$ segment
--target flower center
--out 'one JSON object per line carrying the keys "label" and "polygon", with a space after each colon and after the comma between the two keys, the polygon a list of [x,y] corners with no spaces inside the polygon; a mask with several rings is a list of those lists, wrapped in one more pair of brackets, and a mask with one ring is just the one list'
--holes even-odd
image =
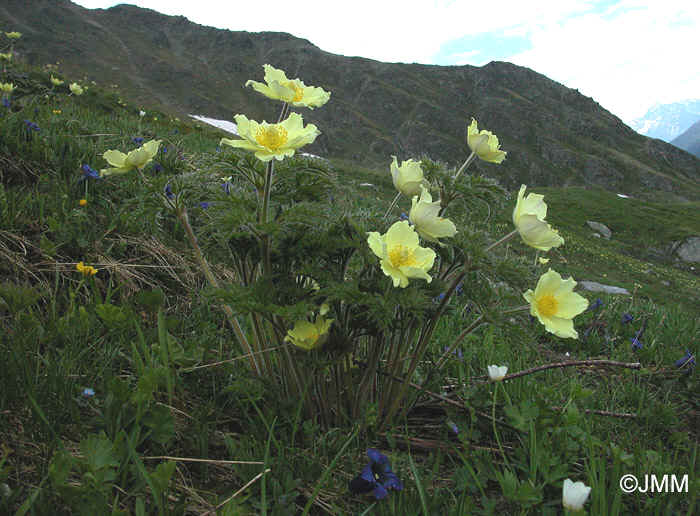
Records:
{"label": "flower center", "polygon": [[300,102],[303,97],[303,88],[296,83],[292,81],[290,81],[284,85],[294,90],[295,94],[294,99],[293,97],[292,102]]}
{"label": "flower center", "polygon": [[405,266],[411,266],[416,264],[416,260],[412,249],[410,249],[402,245],[396,245],[388,252],[388,256],[389,260],[393,267],[398,268]]}
{"label": "flower center", "polygon": [[551,293],[543,296],[537,300],[537,307],[538,311],[542,316],[546,317],[550,317],[556,314],[558,307],[558,302]]}
{"label": "flower center", "polygon": [[260,126],[257,130],[255,138],[258,144],[271,150],[276,150],[286,144],[288,139],[288,135],[287,130],[280,126],[275,125],[271,126]]}

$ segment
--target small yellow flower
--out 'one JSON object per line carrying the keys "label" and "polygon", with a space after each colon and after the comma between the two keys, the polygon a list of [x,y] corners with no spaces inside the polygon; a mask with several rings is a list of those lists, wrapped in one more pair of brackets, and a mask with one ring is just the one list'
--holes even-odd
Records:
{"label": "small yellow flower", "polygon": [[284,101],[298,107],[307,107],[311,109],[324,105],[330,99],[330,92],[325,91],[319,87],[307,86],[299,79],[295,79],[291,80],[287,78],[285,72],[277,69],[268,64],[264,65],[265,74],[264,79],[267,84],[262,83],[251,80],[246,81],[246,87],[251,86],[255,90],[271,99]]}
{"label": "small yellow flower", "polygon": [[541,265],[546,265],[550,260],[549,258],[539,257],[538,260]]}
{"label": "small yellow flower", "polygon": [[0,91],[7,93],[12,93],[16,88],[13,83],[0,83]]}
{"label": "small yellow flower", "polygon": [[5,32],[5,35],[10,39],[19,39],[22,35],[22,33],[14,31],[12,32]]}
{"label": "small yellow flower", "polygon": [[86,206],[88,203],[89,202],[85,199],[80,199],[78,204],[82,207]]}
{"label": "small yellow flower", "polygon": [[63,84],[64,82],[64,81],[54,77],[52,74],[50,78],[51,83],[55,86],[59,86]]}
{"label": "small yellow flower", "polygon": [[500,163],[504,160],[507,153],[499,149],[499,144],[497,136],[486,130],[478,131],[477,121],[473,118],[468,129],[467,142],[470,149],[481,159],[488,162],[496,163]]}
{"label": "small yellow flower", "polygon": [[528,289],[523,295],[530,305],[530,312],[532,316],[536,316],[545,327],[547,331],[563,338],[578,338],[578,334],[573,325],[573,318],[588,308],[589,303],[587,299],[572,291],[576,284],[572,277],[562,281],[561,275],[554,270],[550,269],[539,278],[535,291]]}
{"label": "small yellow flower", "polygon": [[313,142],[320,133],[314,124],[309,124],[304,128],[302,116],[293,112],[287,119],[280,123],[270,124],[264,121],[260,123],[249,119],[244,115],[238,115],[234,116],[237,126],[238,134],[242,139],[234,140],[224,138],[219,142],[235,148],[240,148],[254,152],[256,157],[264,162],[274,159],[281,160],[293,156],[296,150],[305,145]]}
{"label": "small yellow flower", "polygon": [[0,60],[11,61],[12,59],[12,53],[10,52],[6,53],[0,53]]}
{"label": "small yellow flower", "polygon": [[414,229],[409,225],[408,221],[400,221],[393,224],[385,234],[381,235],[377,232],[368,232],[368,242],[369,248],[381,259],[380,263],[384,274],[392,278],[394,287],[398,286],[405,288],[409,282],[409,278],[418,278],[423,279],[430,283],[433,278],[427,273],[433,266],[436,254],[432,249],[420,247],[418,235]]}
{"label": "small yellow flower", "polygon": [[329,329],[334,319],[326,319],[318,315],[314,323],[304,320],[296,321],[293,329],[288,331],[284,341],[289,342],[298,347],[307,351],[321,347],[327,340]]}
{"label": "small yellow flower", "polygon": [[85,266],[83,262],[82,261],[77,264],[76,265],[76,270],[80,272],[85,276],[91,276],[95,275],[98,271],[94,268],[91,266]]}
{"label": "small yellow flower", "polygon": [[554,247],[558,247],[564,243],[564,239],[544,220],[547,212],[547,206],[543,199],[544,195],[529,193],[526,198],[524,195],[526,186],[522,185],[519,192],[517,202],[512,215],[513,222],[517,230],[525,243],[530,246],[540,250],[547,251]]}
{"label": "small yellow flower", "polygon": [[390,171],[392,176],[392,180],[395,187],[399,192],[410,198],[421,193],[420,185],[428,186],[427,182],[424,178],[422,169],[419,162],[414,161],[411,159],[404,161],[399,167],[396,156],[392,156],[392,162],[390,165]]}
{"label": "small yellow flower", "polygon": [[432,202],[432,197],[428,190],[421,184],[421,194],[419,199],[417,195],[413,197],[411,209],[409,213],[409,221],[414,225],[415,229],[422,238],[427,241],[440,243],[438,239],[445,237],[453,237],[457,232],[455,224],[448,219],[440,217],[439,214],[441,207],[440,201]]}
{"label": "small yellow flower", "polygon": [[54,109],[53,111],[52,109],[53,114],[57,114],[56,115],[63,113],[61,112],[63,111]]}
{"label": "small yellow flower", "polygon": [[158,151],[161,140],[151,140],[137,149],[132,151],[127,154],[116,150],[108,150],[103,155],[104,159],[114,168],[102,169],[100,176],[106,176],[114,174],[122,174],[135,169],[141,170],[151,161]]}
{"label": "small yellow flower", "polygon": [[71,83],[69,87],[70,91],[74,94],[78,96],[82,95],[84,92],[84,88],[79,85],[76,83]]}

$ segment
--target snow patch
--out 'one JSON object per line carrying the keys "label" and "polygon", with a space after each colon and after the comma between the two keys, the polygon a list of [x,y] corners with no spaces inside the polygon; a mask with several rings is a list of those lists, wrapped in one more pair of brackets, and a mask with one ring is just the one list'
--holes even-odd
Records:
{"label": "snow patch", "polygon": [[232,134],[238,135],[237,128],[236,124],[232,122],[225,120],[220,120],[207,117],[199,115],[194,115],[190,114],[189,116],[192,118],[223,130]]}
{"label": "snow patch", "polygon": [[623,194],[617,193],[616,195],[621,198],[625,198],[626,199],[631,198],[630,196]]}

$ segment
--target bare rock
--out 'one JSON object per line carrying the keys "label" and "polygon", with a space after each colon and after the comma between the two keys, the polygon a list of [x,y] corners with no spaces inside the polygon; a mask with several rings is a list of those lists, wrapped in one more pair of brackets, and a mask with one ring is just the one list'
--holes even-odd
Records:
{"label": "bare rock", "polygon": [[612,231],[605,225],[601,223],[593,221],[586,221],[587,225],[592,229],[601,235],[606,239],[610,239],[612,235]]}
{"label": "bare rock", "polygon": [[627,295],[631,295],[629,291],[625,288],[601,284],[601,283],[591,281],[587,281],[579,281],[578,284],[584,289],[588,291],[595,292],[603,292],[611,294]]}

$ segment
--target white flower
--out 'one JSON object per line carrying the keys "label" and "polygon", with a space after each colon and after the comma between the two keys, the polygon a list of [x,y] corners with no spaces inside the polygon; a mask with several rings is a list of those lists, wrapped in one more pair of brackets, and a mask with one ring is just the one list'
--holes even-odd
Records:
{"label": "white flower", "polygon": [[139,116],[142,117],[144,117],[146,115],[145,111],[141,110],[139,112]]}
{"label": "white flower", "polygon": [[504,378],[507,373],[508,367],[506,366],[488,365],[488,370],[489,378],[493,381],[500,381]]}
{"label": "white flower", "polygon": [[573,482],[567,478],[563,484],[562,502],[564,507],[572,511],[581,511],[591,491],[591,487],[586,486],[583,482]]}

